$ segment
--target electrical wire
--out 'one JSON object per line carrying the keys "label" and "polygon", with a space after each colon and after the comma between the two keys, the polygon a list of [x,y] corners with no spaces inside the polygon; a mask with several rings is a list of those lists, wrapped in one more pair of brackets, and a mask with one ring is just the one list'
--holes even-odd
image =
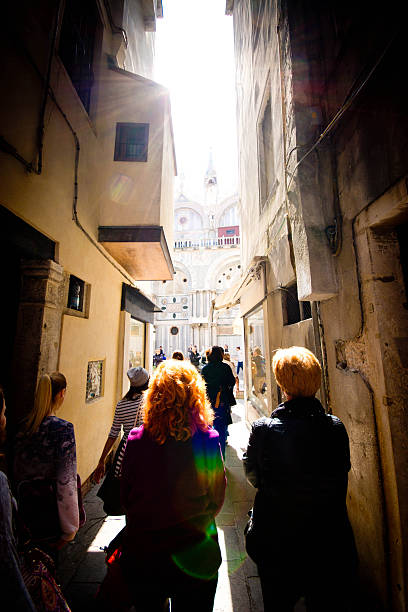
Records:
{"label": "electrical wire", "polygon": [[104,0],[104,4],[108,17],[110,23],[111,29],[121,33],[123,37],[125,44],[126,49],[128,46],[128,39],[127,35],[126,30],[119,26],[117,26],[113,20],[113,18],[110,5],[109,0]]}
{"label": "electrical wire", "polygon": [[52,36],[45,80],[43,98],[40,111],[40,116],[38,128],[38,156],[36,174],[40,175],[42,171],[43,161],[43,152],[45,129],[45,115],[48,98],[48,91],[50,86],[52,65],[55,49],[61,14],[62,4],[61,0],[59,0],[58,3],[55,15],[55,21]]}
{"label": "electrical wire", "polygon": [[115,261],[111,259],[100,245],[88,232],[81,223],[79,219],[77,210],[78,198],[78,176],[79,168],[80,146],[80,142],[78,136],[69,119],[57,101],[53,91],[50,86],[49,90],[49,94],[61,115],[69,128],[74,139],[75,147],[74,178],[74,190],[72,212],[72,218],[88,239],[114,268],[134,287],[136,286],[135,281],[118,266]]}
{"label": "electrical wire", "polygon": [[[292,172],[288,172],[287,168],[289,157],[296,148],[291,150],[286,161],[286,172],[291,175],[289,183],[286,190],[289,191],[290,186],[294,178],[295,173],[298,168],[303,162],[316,148],[332,130],[344,114],[346,112],[363,89],[382,60],[393,42],[397,34],[397,31],[389,41],[366,76],[361,84],[347,96],[343,104],[312,146],[305,153],[296,164]],[[303,146],[299,144],[299,148]]]}
{"label": "electrical wire", "polygon": [[[4,139],[4,137],[0,136],[0,147],[2,151],[12,156],[24,166],[27,172],[39,175],[42,173],[43,161],[43,146],[45,130],[45,116],[48,97],[48,90],[50,85],[52,64],[55,49],[63,1],[59,0],[55,14],[55,18],[47,64],[47,70],[45,78],[35,65],[36,73],[40,73],[41,78],[44,82],[44,89],[40,109],[38,126],[37,131],[37,162],[36,166],[33,162],[28,162],[17,150],[14,146]],[[21,47],[24,51],[25,55],[28,55],[28,51],[22,44]],[[30,57],[30,64],[33,65],[34,63]]]}

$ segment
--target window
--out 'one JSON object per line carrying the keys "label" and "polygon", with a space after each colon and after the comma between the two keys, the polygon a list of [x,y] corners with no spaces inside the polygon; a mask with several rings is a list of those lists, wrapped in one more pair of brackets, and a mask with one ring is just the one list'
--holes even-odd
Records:
{"label": "window", "polygon": [[67,308],[75,310],[81,312],[83,311],[84,301],[85,285],[84,281],[80,279],[73,275],[70,275],[69,281],[68,300],[67,304]]}
{"label": "window", "polygon": [[86,402],[89,402],[99,398],[103,395],[103,385],[104,363],[103,359],[96,361],[92,361],[88,362],[87,374],[86,391]]}
{"label": "window", "polygon": [[146,327],[145,323],[135,319],[132,316],[130,320],[129,338],[128,368],[140,366],[144,368],[145,362],[145,341]]}
{"label": "window", "polygon": [[302,320],[311,319],[311,304],[307,301],[298,302],[297,283],[295,283],[285,288],[282,287],[282,297],[283,313],[284,325],[290,325],[298,322]]}
{"label": "window", "polygon": [[70,315],[88,318],[89,314],[90,294],[91,286],[83,280],[72,274],[66,272],[64,273],[65,293],[65,297],[64,301],[65,305],[64,313]]}
{"label": "window", "polygon": [[246,317],[247,323],[247,344],[249,345],[250,355],[249,384],[249,400],[265,415],[269,415],[267,393],[267,379],[266,375],[268,364],[267,366],[265,355],[265,342],[264,319],[263,307],[262,307]]}
{"label": "window", "polygon": [[218,225],[221,227],[235,226],[239,226],[239,220],[238,207],[234,204],[225,210],[220,218]]}
{"label": "window", "polygon": [[149,124],[139,123],[117,123],[116,128],[116,137],[115,144],[114,161],[147,162],[149,128]]}
{"label": "window", "polygon": [[272,115],[270,91],[270,83],[268,79],[265,91],[264,101],[263,101],[258,122],[258,163],[259,181],[260,201],[260,210],[262,211],[275,186],[275,174],[273,150],[272,125]]}
{"label": "window", "polygon": [[97,34],[101,27],[97,10],[96,2],[83,2],[83,0],[67,0],[62,23],[59,50],[59,55],[83,104],[85,109],[89,114],[92,87],[94,82],[93,65],[93,58],[96,39]]}

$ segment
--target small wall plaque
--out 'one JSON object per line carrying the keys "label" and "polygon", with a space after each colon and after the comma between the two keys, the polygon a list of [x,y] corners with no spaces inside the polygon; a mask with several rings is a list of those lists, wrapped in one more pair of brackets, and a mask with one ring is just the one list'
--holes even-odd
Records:
{"label": "small wall plaque", "polygon": [[92,361],[88,362],[87,374],[86,393],[86,401],[89,402],[95,400],[103,395],[103,388],[104,360],[99,360],[97,361]]}

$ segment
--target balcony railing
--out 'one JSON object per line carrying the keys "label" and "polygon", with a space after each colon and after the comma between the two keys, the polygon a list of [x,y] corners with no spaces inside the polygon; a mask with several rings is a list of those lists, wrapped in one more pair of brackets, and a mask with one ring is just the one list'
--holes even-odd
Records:
{"label": "balcony railing", "polygon": [[187,240],[183,240],[175,241],[174,246],[175,249],[205,249],[231,247],[235,247],[239,246],[240,242],[240,236],[234,236],[228,237],[224,236],[220,237],[211,239]]}

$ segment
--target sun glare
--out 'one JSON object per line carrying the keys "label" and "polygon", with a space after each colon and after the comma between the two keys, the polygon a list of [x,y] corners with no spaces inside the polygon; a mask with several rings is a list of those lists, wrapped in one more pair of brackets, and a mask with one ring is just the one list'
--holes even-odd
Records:
{"label": "sun glare", "polygon": [[221,0],[166,0],[163,4],[164,18],[157,23],[156,51],[156,69],[155,78],[170,89],[176,151],[179,174],[183,174],[185,189],[190,196],[202,197],[203,177],[208,164],[209,152],[211,148],[219,180],[220,196],[233,194],[237,189],[235,94],[232,18],[225,16],[225,2]]}

